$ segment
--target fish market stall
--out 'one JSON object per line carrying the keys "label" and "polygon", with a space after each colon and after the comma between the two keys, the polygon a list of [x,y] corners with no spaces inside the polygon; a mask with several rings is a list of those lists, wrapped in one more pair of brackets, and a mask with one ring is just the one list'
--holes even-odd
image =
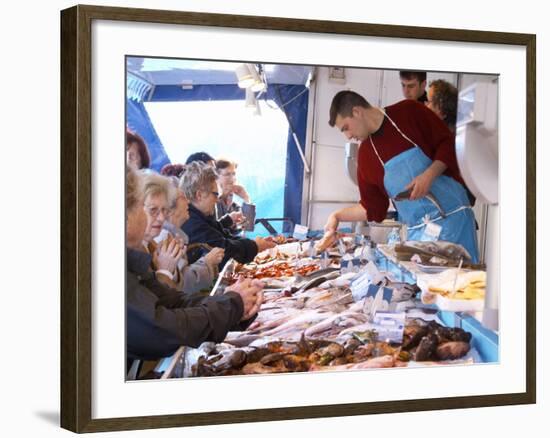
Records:
{"label": "fish market stall", "polygon": [[[264,283],[263,304],[251,325],[244,332],[229,332],[221,344],[204,343],[198,348],[183,348],[161,368],[163,378],[455,364],[498,362],[498,334],[500,230],[498,196],[498,78],[460,73],[425,72],[427,80],[444,80],[458,89],[456,126],[449,130],[430,110],[403,100],[399,71],[368,68],[333,69],[328,66],[259,64],[129,57],[127,61],[128,81],[127,128],[146,139],[151,155],[150,170],[175,172],[180,189],[193,208],[184,213],[185,200],[178,196],[180,214],[171,214],[167,221],[185,233],[181,241],[187,243],[187,260],[191,265],[224,248],[223,258],[210,266],[208,280],[197,290],[214,295],[222,294],[241,278],[259,279]],[[215,162],[217,179],[197,190],[199,169],[182,165],[199,154],[204,162]],[[232,238],[262,239],[246,245],[246,255],[228,251]],[[178,103],[170,120],[187,120],[185,130],[179,124],[165,123],[164,102]],[[222,219],[229,214],[232,223],[225,234],[209,218]],[[215,130],[200,129],[205,116],[219,121]],[[241,73],[248,72],[261,79],[251,88]],[[354,109],[354,123],[346,127],[347,105]],[[208,203],[194,198],[196,193],[208,194]],[[223,267],[212,289],[212,274]],[[197,230],[201,224],[208,217],[208,228]],[[250,118],[246,108],[254,108],[254,117]],[[168,280],[177,274],[168,268]],[[255,255],[275,242],[277,246]],[[229,257],[249,262],[242,265]]]}
{"label": "fish market stall", "polygon": [[[464,262],[460,268],[454,266],[452,257],[437,269],[426,272],[425,248],[406,256],[404,245],[378,245],[374,258],[369,240],[359,235],[346,235],[321,254],[315,250],[315,240],[282,244],[257,256],[253,262],[243,265],[231,260],[220,274],[212,294],[221,294],[239,278],[256,278],[265,282],[264,301],[255,321],[244,332],[230,332],[222,344],[206,342],[196,349],[186,349],[170,377],[191,377],[292,372],[328,371],[455,364],[465,365],[490,361],[499,339],[479,325],[461,323],[469,317],[442,307],[439,298],[477,304],[483,285],[483,272]],[[450,280],[453,297],[444,297],[445,287]],[[493,339],[493,345],[480,344],[479,337]],[[448,272],[458,271],[453,281]],[[439,251],[440,256],[450,258]]]}

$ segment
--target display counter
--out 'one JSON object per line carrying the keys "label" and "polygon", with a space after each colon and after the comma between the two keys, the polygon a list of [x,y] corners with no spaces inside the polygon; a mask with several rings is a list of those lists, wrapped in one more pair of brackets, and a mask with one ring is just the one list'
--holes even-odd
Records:
{"label": "display counter", "polygon": [[212,293],[221,295],[238,277],[259,278],[266,283],[264,302],[256,320],[245,332],[230,332],[222,344],[204,343],[197,349],[186,348],[171,359],[166,377],[220,376],[225,375],[363,369],[398,367],[436,366],[446,364],[467,365],[498,361],[498,335],[482,326],[470,313],[441,311],[436,305],[423,303],[416,285],[419,278],[428,274],[414,262],[398,260],[389,245],[379,245],[375,253],[377,259],[367,263],[361,241],[354,236],[349,236],[325,254],[314,254],[312,241],[282,245],[259,255],[252,264],[243,265],[229,261],[220,274]]}

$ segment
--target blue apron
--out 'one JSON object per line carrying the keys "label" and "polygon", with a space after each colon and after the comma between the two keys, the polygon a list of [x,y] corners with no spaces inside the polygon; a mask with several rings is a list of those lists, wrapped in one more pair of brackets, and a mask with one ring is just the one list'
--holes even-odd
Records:
{"label": "blue apron", "polygon": [[405,136],[389,116],[383,113],[404,139],[411,143],[414,147],[399,154],[384,163],[381,159],[371,137],[369,137],[372,146],[385,171],[384,184],[389,197],[394,201],[399,221],[407,225],[407,239],[416,241],[429,240],[424,232],[429,221],[441,226],[440,240],[452,242],[462,245],[470,254],[472,262],[477,264],[479,260],[475,219],[465,188],[453,178],[443,175],[438,176],[433,182],[430,191],[438,201],[446,215],[444,219],[432,202],[426,198],[398,201],[394,199],[396,195],[404,191],[406,186],[417,176],[424,172],[433,162],[415,143]]}

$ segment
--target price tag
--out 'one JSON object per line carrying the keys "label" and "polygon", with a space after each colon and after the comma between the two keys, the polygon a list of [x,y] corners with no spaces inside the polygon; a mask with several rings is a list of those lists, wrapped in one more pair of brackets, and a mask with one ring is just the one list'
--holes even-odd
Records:
{"label": "price tag", "polygon": [[382,282],[384,279],[384,274],[381,273],[373,262],[372,261],[367,264],[366,269],[367,274],[374,284],[378,284]]}
{"label": "price tag", "polygon": [[428,241],[436,241],[438,240],[442,230],[441,226],[433,222],[429,222],[426,226],[423,235],[423,239],[421,240]]}
{"label": "price tag", "polygon": [[[373,296],[378,290],[380,285],[384,279],[384,275],[380,273],[374,264],[371,261],[363,270],[358,273],[356,277],[351,280],[350,288],[352,292],[353,300],[358,301],[365,297],[370,292]],[[368,289],[372,286],[372,289]]]}
{"label": "price tag", "polygon": [[363,308],[363,312],[368,316],[369,322],[372,322],[377,311],[388,311],[390,307],[390,304],[392,296],[392,289],[377,285],[371,284],[368,288]]}
{"label": "price tag", "polygon": [[350,257],[348,258],[344,257],[343,259],[342,257],[340,264],[340,268],[342,273],[351,272],[357,272],[360,270],[361,266],[361,260],[358,258],[354,258]]}
{"label": "price tag", "polygon": [[296,224],[294,228],[293,235],[293,237],[299,240],[307,239],[308,227],[298,224]]}
{"label": "price tag", "polygon": [[375,314],[372,325],[377,332],[379,340],[387,342],[402,343],[403,341],[403,335],[405,324],[405,312],[391,312],[379,311]]}
{"label": "price tag", "polygon": [[346,247],[342,239],[338,239],[337,244],[340,255],[343,256],[346,254]]}

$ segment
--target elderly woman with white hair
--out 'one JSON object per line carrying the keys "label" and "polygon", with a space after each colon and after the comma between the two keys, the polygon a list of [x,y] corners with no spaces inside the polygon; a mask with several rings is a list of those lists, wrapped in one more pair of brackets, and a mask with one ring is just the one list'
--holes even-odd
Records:
{"label": "elderly woman with white hair", "polygon": [[176,286],[178,278],[177,269],[178,262],[182,259],[184,252],[183,244],[176,239],[167,239],[158,245],[154,240],[162,231],[163,225],[170,215],[170,210],[169,205],[175,200],[177,192],[168,178],[152,172],[145,172],[143,178],[144,210],[146,214],[147,221],[143,241],[143,249],[152,256],[152,261],[151,266],[155,271],[161,280],[172,287]]}
{"label": "elderly woman with white hair", "polygon": [[[178,268],[180,277],[177,288],[186,292],[195,292],[211,288],[214,281],[218,274],[218,265],[224,257],[224,251],[222,248],[214,248],[194,263],[190,264],[185,253],[182,258],[178,261]],[[178,188],[179,179],[174,176],[169,178],[176,188],[177,194],[175,202],[171,206],[171,213],[163,225],[163,229],[160,234],[155,240],[158,244],[167,238],[172,237],[178,239],[184,246],[184,250],[190,238],[184,233],[181,227],[189,218],[189,202],[183,192]]]}
{"label": "elderly woman with white hair", "polygon": [[128,167],[126,178],[126,243],[127,249],[126,316],[127,356],[129,361],[136,359],[150,360],[172,355],[181,345],[197,347],[204,341],[222,342],[229,330],[243,330],[250,324],[257,313],[263,297],[263,284],[256,280],[245,280],[232,285],[224,295],[206,297],[196,294],[181,293],[159,282],[156,274],[151,269],[151,255],[144,252],[142,243],[147,225],[147,218],[145,214],[141,178],[132,168]]}
{"label": "elderly woman with white hair", "polygon": [[[214,168],[203,163],[197,162],[191,162],[186,168],[180,180],[180,187],[190,202],[189,211],[190,219],[182,225],[182,229],[190,238],[190,243],[202,243],[215,247],[224,248],[225,252],[224,257],[219,266],[220,270],[231,257],[241,263],[251,262],[258,253],[266,249],[274,247],[275,243],[259,237],[253,240],[233,235],[216,220],[215,213],[216,204],[220,194],[217,182],[218,176]],[[199,254],[192,252],[188,252],[189,261],[197,260]]]}
{"label": "elderly woman with white hair", "polygon": [[144,244],[153,257],[153,268],[167,284],[185,292],[194,292],[211,287],[218,273],[217,266],[223,257],[223,249],[216,248],[190,266],[185,255],[185,246],[188,240],[187,236],[180,230],[181,225],[188,219],[188,201],[171,178],[153,173],[147,173],[144,178],[145,211],[148,218]]}

